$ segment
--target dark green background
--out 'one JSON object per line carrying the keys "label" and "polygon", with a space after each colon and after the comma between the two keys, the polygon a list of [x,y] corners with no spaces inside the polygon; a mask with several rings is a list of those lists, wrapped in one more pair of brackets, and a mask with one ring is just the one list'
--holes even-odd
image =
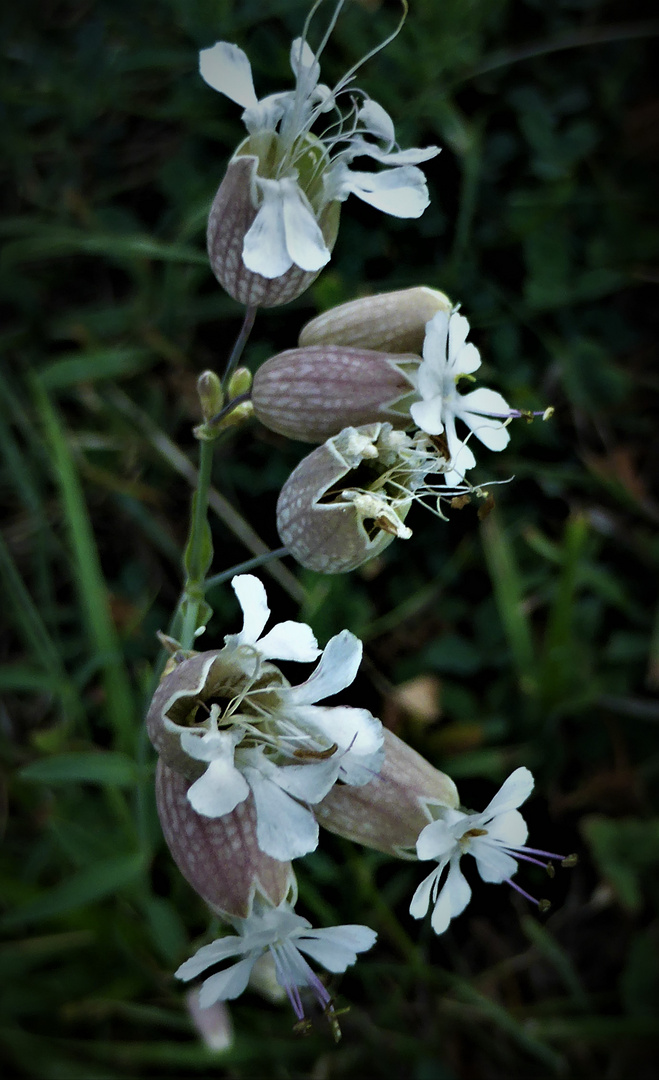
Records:
{"label": "dark green background", "polygon": [[[364,638],[368,661],[348,700],[370,707],[459,784],[464,803],[480,809],[512,768],[526,763],[538,778],[527,812],[533,845],[580,854],[580,865],[549,879],[520,870],[519,883],[554,902],[546,919],[504,887],[476,885],[473,904],[440,940],[406,915],[411,894],[425,868],[391,862],[324,835],[321,848],[301,866],[301,911],[317,923],[363,921],[379,931],[378,946],[336,984],[345,1038],[336,1048],[323,1024],[306,1039],[292,1033],[292,1015],[247,994],[233,1007],[234,1047],[218,1058],[196,1041],[172,972],[208,929],[205,907],[181,879],[163,846],[152,800],[153,756],[140,729],[158,643],[177,599],[190,489],[174,447],[194,461],[195,378],[203,368],[222,365],[240,324],[241,310],[218,288],[206,264],[203,236],[209,202],[241,133],[240,109],[210,90],[196,74],[197,50],[223,37],[249,51],[259,95],[290,86],[287,48],[304,23],[304,4],[213,0],[27,0],[3,16],[2,119],[2,497],[7,509],[0,553],[7,632],[2,638],[0,733],[6,803],[0,882],[3,907],[1,1043],[6,1075],[37,1078],[362,1076],[457,1080],[566,1076],[616,1080],[656,1076],[659,820],[656,796],[659,652],[656,468],[657,194],[659,103],[651,55],[659,29],[653,4],[583,0],[415,0],[401,37],[360,72],[358,83],[393,114],[401,146],[440,143],[443,153],[426,167],[433,203],[419,223],[387,219],[352,198],[345,206],[333,262],[295,305],[260,315],[246,358],[251,366],[295,342],[300,325],[317,310],[366,292],[424,282],[460,301],[483,357],[482,380],[520,408],[556,407],[551,423],[516,424],[504,454],[480,453],[474,480],[515,479],[496,489],[497,507],[484,524],[466,507],[446,525],[416,509],[411,541],[394,543],[377,567],[336,580],[298,571],[266,581],[276,618],[304,617],[323,641],[345,625]],[[240,513],[273,547],[276,491],[305,450],[252,424],[218,450],[214,482]],[[396,4],[348,4],[323,58],[323,78],[330,84],[395,26]],[[438,679],[441,716],[427,724],[396,704],[392,686],[426,673]],[[253,554],[221,516],[212,515],[217,573]],[[227,586],[212,590],[211,646],[239,627],[238,609]]]}

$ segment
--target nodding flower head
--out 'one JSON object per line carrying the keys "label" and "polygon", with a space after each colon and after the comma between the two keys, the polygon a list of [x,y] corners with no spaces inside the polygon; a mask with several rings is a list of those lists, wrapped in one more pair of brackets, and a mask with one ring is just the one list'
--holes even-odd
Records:
{"label": "nodding flower head", "polygon": [[[226,636],[224,649],[197,654],[182,661],[165,676],[154,695],[147,717],[148,733],[164,764],[190,782],[185,797],[197,814],[211,819],[229,816],[247,799],[255,806],[258,848],[272,858],[287,861],[316,849],[319,828],[310,807],[321,800],[336,782],[359,785],[369,782],[381,767],[383,735],[381,722],[365,709],[343,706],[320,706],[315,703],[341,692],[354,681],[362,657],[362,643],[346,629],[332,638],[321,652],[308,625],[292,622],[281,623],[261,637],[269,612],[262,583],[252,575],[239,575],[231,582],[245,615],[241,633]],[[306,681],[292,686],[270,659],[308,661],[320,658]]]}
{"label": "nodding flower head", "polygon": [[277,525],[281,540],[301,565],[323,573],[342,573],[355,569],[384,550],[396,537],[406,539],[413,534],[404,521],[413,502],[418,501],[444,520],[440,504],[466,492],[485,493],[466,484],[449,490],[445,483],[429,483],[426,478],[431,474],[442,474],[450,466],[441,449],[424,432],[411,435],[394,429],[390,423],[374,423],[345,429],[318,447],[302,460],[282,487],[277,506]]}
{"label": "nodding flower head", "polygon": [[[206,83],[244,108],[243,119],[248,134],[235,152],[211,210],[208,233],[209,254],[214,273],[232,296],[249,305],[273,306],[287,302],[304,291],[329,259],[338,229],[339,206],[352,193],[378,209],[402,218],[421,216],[429,201],[425,179],[417,164],[436,156],[438,148],[399,150],[392,120],[383,108],[352,83],[363,60],[352,67],[333,89],[320,83],[319,58],[345,0],[339,0],[326,33],[315,54],[305,40],[309,22],[319,4],[314,5],[302,37],[293,40],[290,57],[296,88],[257,99],[249,59],[239,47],[222,41],[200,52],[200,72]],[[385,168],[377,173],[351,169],[354,159],[369,157]]]}
{"label": "nodding flower head", "polygon": [[175,973],[178,978],[188,981],[213,968],[221,969],[206,976],[201,986],[199,1000],[201,1007],[208,1007],[218,1001],[235,999],[246,989],[255,966],[267,955],[272,959],[277,982],[286,992],[298,1020],[304,1022],[305,1012],[301,991],[309,991],[327,1017],[338,1038],[338,1030],[331,995],[302,954],[306,955],[332,973],[340,973],[356,962],[357,955],[373,947],[377,936],[369,927],[353,924],[314,929],[308,920],[296,914],[290,902],[274,908],[260,902],[248,918],[231,920],[236,931],[201,947],[194,956],[183,963]]}

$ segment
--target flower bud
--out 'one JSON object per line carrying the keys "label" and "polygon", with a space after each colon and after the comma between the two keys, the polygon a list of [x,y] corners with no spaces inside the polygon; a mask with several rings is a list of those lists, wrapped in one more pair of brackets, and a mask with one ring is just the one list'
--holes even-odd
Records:
{"label": "flower bud", "polygon": [[301,461],[283,486],[277,503],[277,527],[282,541],[302,566],[324,573],[342,573],[354,569],[382,551],[395,537],[408,538],[412,531],[402,523],[412,501],[405,488],[411,471],[401,452],[411,440],[402,432],[393,431],[391,424],[374,423],[357,428],[349,427],[317,448]]}
{"label": "flower bud", "polygon": [[[303,293],[317,277],[321,269],[306,271],[294,263],[282,275],[267,277],[248,269],[243,260],[243,243],[259,212],[259,198],[256,182],[259,157],[251,154],[244,143],[230,162],[213,202],[208,222],[207,243],[211,267],[218,281],[235,300],[248,306],[272,307],[288,303]],[[328,250],[333,248],[338,231],[340,207],[338,202],[334,201],[325,206],[319,216],[318,224]]]}
{"label": "flower bud", "polygon": [[410,288],[359,298],[330,309],[316,317],[305,325],[299,335],[299,345],[303,347],[331,344],[349,346],[393,353],[422,353],[426,323],[440,310],[451,311],[453,305],[443,292],[424,286]]}
{"label": "flower bud", "polygon": [[431,766],[424,758],[389,730],[384,731],[385,758],[380,773],[368,783],[358,788],[336,785],[314,809],[318,822],[329,830],[350,840],[397,857],[414,858],[416,841],[420,832],[433,818],[427,806],[458,807],[459,801],[457,789],[450,777]]}
{"label": "flower bud", "polygon": [[156,776],[156,802],[164,837],[179,870],[203,900],[217,912],[230,917],[245,918],[250,914],[255,894],[259,894],[274,906],[278,906],[296,885],[291,863],[274,859],[261,851],[256,839],[256,813],[252,797],[242,802],[230,813],[218,818],[208,818],[195,813],[187,798],[189,782],[159,759]]}
{"label": "flower bud", "polygon": [[311,442],[321,442],[338,434],[344,427],[389,421],[394,428],[404,428],[410,424],[409,408],[415,388],[411,375],[421,359],[413,354],[390,355],[372,350],[333,345],[318,345],[288,350],[269,359],[257,371],[253,380],[252,401],[256,417],[268,428],[290,438]]}
{"label": "flower bud", "polygon": [[228,385],[228,395],[230,400],[243,395],[249,393],[252,385],[252,373],[247,367],[238,367],[230,377]]}
{"label": "flower bud", "polygon": [[221,382],[217,374],[211,370],[206,370],[197,379],[197,389],[203,418],[206,423],[221,411],[224,402],[224,397],[221,386]]}

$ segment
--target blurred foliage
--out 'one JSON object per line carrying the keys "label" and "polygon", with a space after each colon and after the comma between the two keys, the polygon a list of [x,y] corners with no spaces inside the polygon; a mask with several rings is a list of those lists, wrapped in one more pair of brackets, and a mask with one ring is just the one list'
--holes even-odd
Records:
{"label": "blurred foliage", "polygon": [[[480,480],[513,480],[495,489],[497,508],[481,525],[468,507],[445,526],[415,511],[413,538],[351,578],[324,578],[276,561],[263,568],[276,615],[308,619],[322,640],[346,625],[364,638],[367,657],[355,695],[459,783],[464,803],[479,809],[511,768],[526,763],[537,775],[537,796],[527,805],[533,843],[580,855],[580,865],[550,882],[519,872],[529,890],[552,899],[553,913],[543,920],[517,896],[481,884],[468,910],[440,940],[406,914],[419,873],[330,838],[301,867],[302,910],[320,922],[363,921],[378,929],[380,943],[340,983],[344,1040],[335,1048],[322,1026],[304,1040],[291,1032],[292,1016],[248,994],[231,1008],[237,1034],[230,1048],[217,1054],[197,1040],[173,971],[208,927],[204,906],[176,872],[161,839],[152,796],[153,756],[139,723],[155,679],[156,629],[165,628],[177,600],[194,461],[195,377],[204,368],[223,364],[242,315],[216,285],[205,260],[203,233],[209,203],[241,130],[239,109],[210,91],[196,75],[196,51],[221,37],[248,49],[260,95],[290,84],[287,45],[305,20],[302,0],[27,0],[3,13],[1,278],[3,298],[0,437],[5,525],[0,554],[7,633],[2,635],[1,792],[5,841],[0,858],[3,1075],[36,1078],[352,1076],[453,1080],[565,1076],[649,1079],[656,1075],[659,821],[656,796],[659,657],[657,450],[657,175],[659,103],[650,52],[659,31],[653,4],[574,0],[415,0],[400,38],[359,73],[359,83],[393,114],[402,146],[437,142],[445,149],[427,168],[433,203],[419,223],[383,219],[368,207],[347,203],[334,259],[310,292],[287,309],[262,313],[246,357],[252,366],[294,341],[300,325],[315,311],[365,292],[425,282],[461,301],[484,359],[483,379],[521,408],[557,408],[552,422],[515,425],[507,452],[481,457]],[[273,525],[277,490],[305,449],[252,425],[217,450],[213,523],[217,573],[279,544]],[[323,78],[330,83],[389,33],[399,13],[396,3],[362,0],[347,6],[323,55]],[[206,637],[212,643],[238,625],[231,591],[219,584],[208,593],[215,612]],[[429,676],[435,706],[421,710],[396,688]]]}

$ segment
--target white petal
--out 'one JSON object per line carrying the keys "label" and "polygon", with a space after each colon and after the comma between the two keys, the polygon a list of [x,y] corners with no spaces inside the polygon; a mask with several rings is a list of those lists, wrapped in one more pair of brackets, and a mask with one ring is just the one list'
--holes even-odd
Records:
{"label": "white petal", "polygon": [[262,131],[275,131],[277,124],[292,107],[295,95],[291,92],[281,92],[267,96],[245,110],[242,115],[242,121],[250,134],[255,134]]}
{"label": "white petal", "polygon": [[[487,388],[480,388],[460,397],[460,408],[457,414],[469,426],[484,445],[493,450],[501,450],[508,444],[510,437],[507,428],[500,419],[489,419],[489,414],[501,415],[506,416],[510,411],[509,405],[501,395]],[[488,419],[483,418],[488,415]]]}
{"label": "white petal", "polygon": [[223,971],[210,977],[202,984],[199,994],[199,1003],[202,1008],[207,1008],[219,1001],[232,1000],[238,997],[245,989],[248,984],[250,973],[259,955],[255,955],[242,960]]}
{"label": "white petal", "polygon": [[476,466],[476,460],[469,446],[458,437],[455,428],[455,423],[453,414],[447,414],[445,418],[445,430],[451,458],[451,469],[445,473],[445,481],[448,486],[453,486],[457,484],[463,479],[466,472]]}
{"label": "white petal", "polygon": [[395,129],[392,119],[383,107],[368,97],[358,112],[357,118],[370,133],[387,143],[388,147],[392,146],[395,140]]}
{"label": "white petal", "polygon": [[481,366],[481,360],[479,350],[471,343],[467,343],[462,347],[453,364],[453,376],[462,374],[466,375],[471,374]]}
{"label": "white petal", "polygon": [[450,314],[445,310],[440,310],[426,323],[423,350],[423,359],[431,366],[437,369],[442,375],[447,365],[447,343]]}
{"label": "white petal", "polygon": [[[425,826],[421,831],[417,840],[416,849],[418,858],[422,860],[431,859],[445,859],[457,845],[455,837],[444,821],[438,819]],[[461,818],[465,819],[466,815],[461,814]]]}
{"label": "white petal", "polygon": [[249,59],[242,49],[235,45],[224,42],[217,42],[214,46],[200,51],[199,58],[199,67],[200,73],[205,82],[214,89],[224,94],[232,100],[245,108],[257,104]]}
{"label": "white petal", "polygon": [[508,430],[500,421],[482,416],[482,415],[461,409],[457,414],[462,421],[471,429],[476,437],[489,449],[493,451],[502,451],[511,439]]}
{"label": "white petal", "polygon": [[187,793],[187,798],[195,812],[205,817],[212,818],[221,817],[229,813],[249,795],[249,788],[244,778],[232,762],[223,758],[211,762],[202,776],[192,784]]}
{"label": "white petal", "polygon": [[373,781],[380,773],[384,762],[385,754],[384,746],[382,746],[372,754],[364,755],[357,755],[350,751],[342,753],[339,760],[339,778],[342,782],[351,786],[362,786]]}
{"label": "white petal", "polygon": [[292,261],[303,270],[311,272],[318,270],[330,260],[331,256],[310,204],[296,183],[290,177],[280,181],[283,194],[283,218],[287,251]]}
{"label": "white petal", "polygon": [[433,146],[422,148],[409,148],[405,150],[384,150],[358,136],[354,136],[351,142],[350,148],[342,154],[344,159],[352,161],[356,157],[367,156],[381,164],[394,166],[417,165],[434,157],[440,152],[440,148]]}
{"label": "white petal", "polygon": [[445,884],[439,894],[435,903],[431,918],[431,924],[432,928],[437,935],[442,934],[447,929],[451,919],[451,896]]}
{"label": "white petal", "polygon": [[285,621],[275,625],[270,632],[258,640],[257,647],[264,659],[271,659],[288,660],[300,662],[310,662],[316,659],[321,651],[318,647],[316,639],[310,627],[306,624],[293,621]]}
{"label": "white petal", "polygon": [[502,417],[506,419],[510,413],[510,406],[500,394],[488,388],[479,388],[461,397],[461,403],[466,411],[489,416],[494,415],[496,419]]}
{"label": "white petal", "polygon": [[205,731],[201,729],[182,729],[180,736],[181,747],[188,754],[197,760],[209,762],[222,758],[233,761],[235,746],[241,741],[242,733],[238,730],[230,731]]}
{"label": "white petal", "polygon": [[493,843],[488,843],[487,837],[476,837],[471,841],[470,852],[475,858],[480,876],[485,882],[500,883],[509,878],[516,872],[518,865],[515,859],[500,849]]}
{"label": "white petal", "polygon": [[419,392],[424,400],[428,400],[437,397],[443,400],[444,394],[444,388],[446,380],[445,376],[446,364],[441,360],[438,364],[431,360],[424,360],[420,365],[417,371],[417,387]]}
{"label": "white petal", "polygon": [[303,802],[312,803],[319,802],[329,792],[336,780],[339,767],[339,759],[330,758],[326,760],[314,760],[303,765],[273,766],[267,777],[284,791]]}
{"label": "white petal", "polygon": [[448,359],[450,364],[453,365],[459,352],[462,348],[466,341],[470,328],[468,320],[464,316],[457,312],[453,312],[450,318],[449,324],[448,347]]}
{"label": "white petal", "polygon": [[312,50],[306,41],[301,38],[296,38],[292,43],[290,53],[290,65],[298,81],[304,76],[304,91],[310,93],[312,88],[317,84],[320,74],[320,66]]}
{"label": "white petal", "polygon": [[487,827],[488,839],[497,840],[507,847],[516,848],[524,844],[528,836],[528,826],[518,810],[509,810],[502,814],[498,814]]}
{"label": "white petal", "polygon": [[194,955],[179,966],[175,973],[175,977],[187,981],[195,977],[208,968],[231,956],[238,955],[247,951],[249,947],[243,938],[233,934],[216,940],[209,944],[201,947]]}
{"label": "white petal", "polygon": [[371,949],[377,938],[376,932],[365,926],[355,925],[347,925],[320,929],[297,939],[297,948],[308,955],[327,970],[336,973],[345,971],[347,967],[356,962],[357,953]]}
{"label": "white petal", "polygon": [[394,216],[404,218],[420,217],[430,202],[425,178],[421,170],[413,166],[404,166],[377,173],[350,171],[344,163],[339,163],[336,169],[337,198],[343,201],[351,192],[374,207]]}
{"label": "white petal", "polygon": [[256,644],[270,615],[266,592],[262,582],[254,576],[246,574],[236,576],[232,579],[231,584],[243,613],[243,627],[239,634],[235,636],[240,644]]}
{"label": "white petal", "polygon": [[413,421],[419,429],[431,435],[437,435],[442,433],[444,429],[442,421],[442,400],[441,396],[437,396],[429,400],[419,401],[413,403],[410,407],[410,414]]}
{"label": "white petal", "polygon": [[483,820],[490,819],[511,809],[515,809],[524,803],[531,793],[534,786],[534,780],[530,770],[525,767],[520,767],[509,776],[482,813]]}
{"label": "white petal", "polygon": [[431,895],[436,882],[443,871],[445,863],[433,870],[429,876],[423,880],[416,890],[411,901],[409,911],[412,917],[418,919],[423,917],[427,912],[431,902]]}
{"label": "white petal", "polygon": [[280,277],[290,269],[293,261],[287,250],[284,220],[284,204],[283,195],[277,181],[270,181],[259,179],[258,186],[263,195],[263,202],[254,221],[243,240],[243,262],[248,269],[269,279]]}
{"label": "white petal", "polygon": [[382,745],[384,736],[381,722],[367,710],[348,706],[296,706],[289,717],[308,731],[320,732],[330,743],[336,743],[339,748],[357,756],[374,754]]}
{"label": "white petal", "polygon": [[340,692],[354,681],[361,661],[363,647],[361,641],[347,629],[330,639],[315,670],[306,681],[285,691],[287,700],[296,706],[311,704]]}
{"label": "white petal", "polygon": [[245,774],[253,793],[257,812],[257,841],[262,852],[282,861],[287,861],[304,855],[316,849],[318,842],[318,826],[311,812],[292,798],[278,786],[255,769],[245,769]]}
{"label": "white petal", "polygon": [[458,916],[464,909],[467,905],[471,897],[471,889],[462,872],[460,866],[460,855],[456,855],[451,862],[447,879],[445,889],[448,894],[451,918]]}

